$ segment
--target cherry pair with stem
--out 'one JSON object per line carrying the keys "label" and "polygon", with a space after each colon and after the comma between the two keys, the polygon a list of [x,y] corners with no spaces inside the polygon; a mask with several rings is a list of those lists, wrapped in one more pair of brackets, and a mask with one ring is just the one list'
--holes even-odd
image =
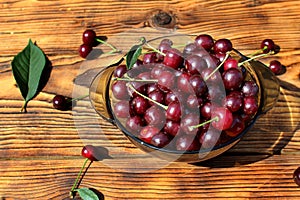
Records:
{"label": "cherry pair with stem", "polygon": [[110,54],[118,52],[118,50],[116,47],[97,36],[95,31],[90,29],[88,29],[84,31],[82,37],[83,44],[81,45],[80,46],[78,50],[79,55],[83,58],[86,58],[93,49],[93,47],[94,47],[101,43],[113,49],[105,54]]}

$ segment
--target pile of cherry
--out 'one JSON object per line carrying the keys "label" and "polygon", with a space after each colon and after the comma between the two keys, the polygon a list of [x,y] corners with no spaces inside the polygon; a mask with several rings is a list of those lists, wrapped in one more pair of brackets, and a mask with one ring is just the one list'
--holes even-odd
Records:
{"label": "pile of cherry", "polygon": [[[160,148],[182,151],[196,151],[200,149],[209,149],[226,142],[242,133],[254,117],[259,109],[259,89],[256,83],[245,67],[246,62],[235,59],[232,53],[233,49],[231,41],[227,39],[221,39],[214,41],[211,36],[202,34],[196,37],[193,43],[187,44],[182,51],[175,47],[170,39],[162,39],[157,48],[144,44],[148,51],[140,56],[140,57],[130,70],[125,64],[118,65],[115,69],[111,86],[111,92],[113,97],[112,106],[114,115],[130,133],[147,143]],[[256,53],[267,55],[276,52],[276,46],[272,40],[266,39],[261,44],[261,51]],[[283,74],[283,66],[277,61],[272,61],[269,67],[276,74]]]}

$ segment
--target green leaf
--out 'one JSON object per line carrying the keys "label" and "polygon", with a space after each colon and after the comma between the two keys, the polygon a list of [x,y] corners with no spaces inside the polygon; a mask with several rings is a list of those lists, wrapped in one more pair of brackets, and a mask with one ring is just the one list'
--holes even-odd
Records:
{"label": "green leaf", "polygon": [[16,55],[12,61],[12,68],[13,74],[22,95],[25,102],[22,109],[26,113],[26,107],[28,102],[32,99],[39,93],[41,88],[40,85],[40,80],[42,76],[44,69],[46,65],[46,57],[42,50],[38,47],[30,40],[29,40],[28,44],[21,52]]}
{"label": "green leaf", "polygon": [[131,69],[134,64],[135,64],[138,59],[138,58],[141,54],[142,50],[142,45],[140,44],[138,45],[134,45],[129,51],[126,56],[126,65],[128,70]]}
{"label": "green leaf", "polygon": [[132,68],[132,67],[136,62],[137,61],[139,56],[141,55],[143,46],[146,42],[146,40],[143,36],[141,39],[140,37],[140,41],[141,43],[137,45],[132,46],[128,53],[126,55],[126,65],[128,70]]}
{"label": "green leaf", "polygon": [[81,188],[74,190],[78,192],[80,197],[84,200],[99,200],[98,195],[93,191],[88,188]]}

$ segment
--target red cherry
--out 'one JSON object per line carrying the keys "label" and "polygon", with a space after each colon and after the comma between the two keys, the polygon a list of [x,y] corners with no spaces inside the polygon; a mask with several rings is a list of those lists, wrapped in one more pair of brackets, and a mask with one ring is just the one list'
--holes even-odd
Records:
{"label": "red cherry", "polygon": [[97,161],[97,159],[94,154],[95,154],[96,150],[96,148],[92,145],[87,145],[85,146],[84,146],[81,153],[83,157],[84,157],[92,161]]}

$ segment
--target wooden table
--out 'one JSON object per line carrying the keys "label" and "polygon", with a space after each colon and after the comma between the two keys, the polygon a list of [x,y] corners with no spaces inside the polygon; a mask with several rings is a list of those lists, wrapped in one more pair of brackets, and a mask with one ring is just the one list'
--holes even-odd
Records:
{"label": "wooden table", "polygon": [[[276,107],[260,119],[250,132],[243,139],[240,143],[227,153],[208,162],[193,165],[184,163],[172,162],[156,170],[150,170],[149,164],[144,168],[144,172],[135,173],[129,159],[119,159],[108,164],[104,162],[93,162],[80,186],[95,188],[103,194],[106,200],[113,199],[216,199],[228,198],[237,199],[300,199],[300,189],[293,181],[292,174],[300,164],[300,49],[300,0],[285,1],[249,0],[223,1],[219,0],[207,1],[202,0],[174,1],[86,1],[82,0],[18,1],[1,1],[0,8],[0,142],[0,198],[5,200],[16,199],[68,199],[70,189],[84,160],[81,156],[81,150],[85,142],[78,133],[84,128],[90,132],[91,139],[98,137],[99,127],[87,121],[80,127],[76,122],[84,117],[85,110],[81,108],[82,118],[74,118],[74,111],[56,111],[52,106],[52,99],[56,93],[72,97],[75,79],[84,60],[78,56],[77,50],[81,42],[81,34],[87,28],[91,28],[99,34],[112,38],[117,34],[136,28],[143,28],[147,27],[175,29],[181,33],[208,33],[217,38],[230,38],[236,48],[247,54],[256,50],[263,39],[270,38],[281,46],[281,53],[261,60],[267,64],[271,59],[277,59],[287,66],[287,72],[280,76],[281,94]],[[29,37],[41,47],[53,64],[51,76],[46,86],[40,94],[28,104],[28,113],[24,114],[19,112],[23,102],[19,91],[15,84],[11,69],[11,62],[14,56],[26,46]],[[129,155],[134,152],[139,152],[117,129],[99,117],[98,122],[112,143],[120,147]],[[130,168],[125,172],[117,168],[126,164]],[[145,162],[150,163],[157,160],[149,158]]]}

